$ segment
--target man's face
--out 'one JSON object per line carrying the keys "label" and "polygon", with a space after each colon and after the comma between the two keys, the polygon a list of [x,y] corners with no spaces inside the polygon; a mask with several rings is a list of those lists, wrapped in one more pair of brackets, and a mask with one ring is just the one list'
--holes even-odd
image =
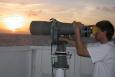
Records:
{"label": "man's face", "polygon": [[104,39],[102,38],[106,36],[106,33],[102,31],[100,31],[102,30],[97,27],[94,27],[93,32],[93,34],[96,40],[98,41],[102,41]]}
{"label": "man's face", "polygon": [[95,39],[98,41],[101,41],[103,36],[104,36],[103,33],[104,32],[99,31],[101,32],[97,32],[95,35]]}

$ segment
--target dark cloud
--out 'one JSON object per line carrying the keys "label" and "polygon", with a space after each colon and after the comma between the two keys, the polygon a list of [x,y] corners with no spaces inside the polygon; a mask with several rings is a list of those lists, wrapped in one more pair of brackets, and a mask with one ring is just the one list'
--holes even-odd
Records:
{"label": "dark cloud", "polygon": [[96,7],[96,10],[99,10],[109,12],[115,12],[115,6],[110,6],[112,7],[103,6],[105,7]]}
{"label": "dark cloud", "polygon": [[115,10],[115,5],[113,8],[114,12]]}

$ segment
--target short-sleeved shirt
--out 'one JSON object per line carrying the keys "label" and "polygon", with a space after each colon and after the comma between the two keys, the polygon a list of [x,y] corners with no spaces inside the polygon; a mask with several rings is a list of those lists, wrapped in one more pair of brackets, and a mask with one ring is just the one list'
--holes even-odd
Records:
{"label": "short-sleeved shirt", "polygon": [[92,61],[94,64],[94,66],[93,77],[115,77],[115,44],[113,42],[109,42],[105,44],[97,43],[88,45],[88,51],[91,57]]}

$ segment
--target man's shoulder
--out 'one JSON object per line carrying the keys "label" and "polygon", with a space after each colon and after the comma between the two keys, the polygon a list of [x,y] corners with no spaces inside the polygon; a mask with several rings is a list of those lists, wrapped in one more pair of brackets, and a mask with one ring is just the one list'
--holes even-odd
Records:
{"label": "man's shoulder", "polygon": [[88,43],[87,46],[90,47],[97,47],[101,45],[98,41],[97,43]]}
{"label": "man's shoulder", "polygon": [[87,46],[90,47],[96,47],[99,46],[97,47],[101,46],[105,46],[103,47],[108,46],[114,46],[115,48],[115,43],[112,41],[110,41],[104,44],[98,43],[100,42],[92,43],[88,43]]}

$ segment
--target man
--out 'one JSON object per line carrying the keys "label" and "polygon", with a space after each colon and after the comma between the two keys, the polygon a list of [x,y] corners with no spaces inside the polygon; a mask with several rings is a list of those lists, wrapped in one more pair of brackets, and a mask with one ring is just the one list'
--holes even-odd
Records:
{"label": "man", "polygon": [[115,45],[111,40],[114,33],[114,28],[112,24],[111,25],[110,21],[105,20],[97,22],[95,26],[97,29],[97,30],[94,35],[97,42],[96,44],[95,42],[95,44],[88,47],[84,42],[82,39],[82,37],[80,37],[80,27],[84,25],[79,22],[75,22],[74,20],[73,24],[75,27],[75,46],[77,50],[78,51],[76,51],[79,56],[87,57],[91,57],[91,59],[94,64],[94,66],[93,77],[115,77]]}

